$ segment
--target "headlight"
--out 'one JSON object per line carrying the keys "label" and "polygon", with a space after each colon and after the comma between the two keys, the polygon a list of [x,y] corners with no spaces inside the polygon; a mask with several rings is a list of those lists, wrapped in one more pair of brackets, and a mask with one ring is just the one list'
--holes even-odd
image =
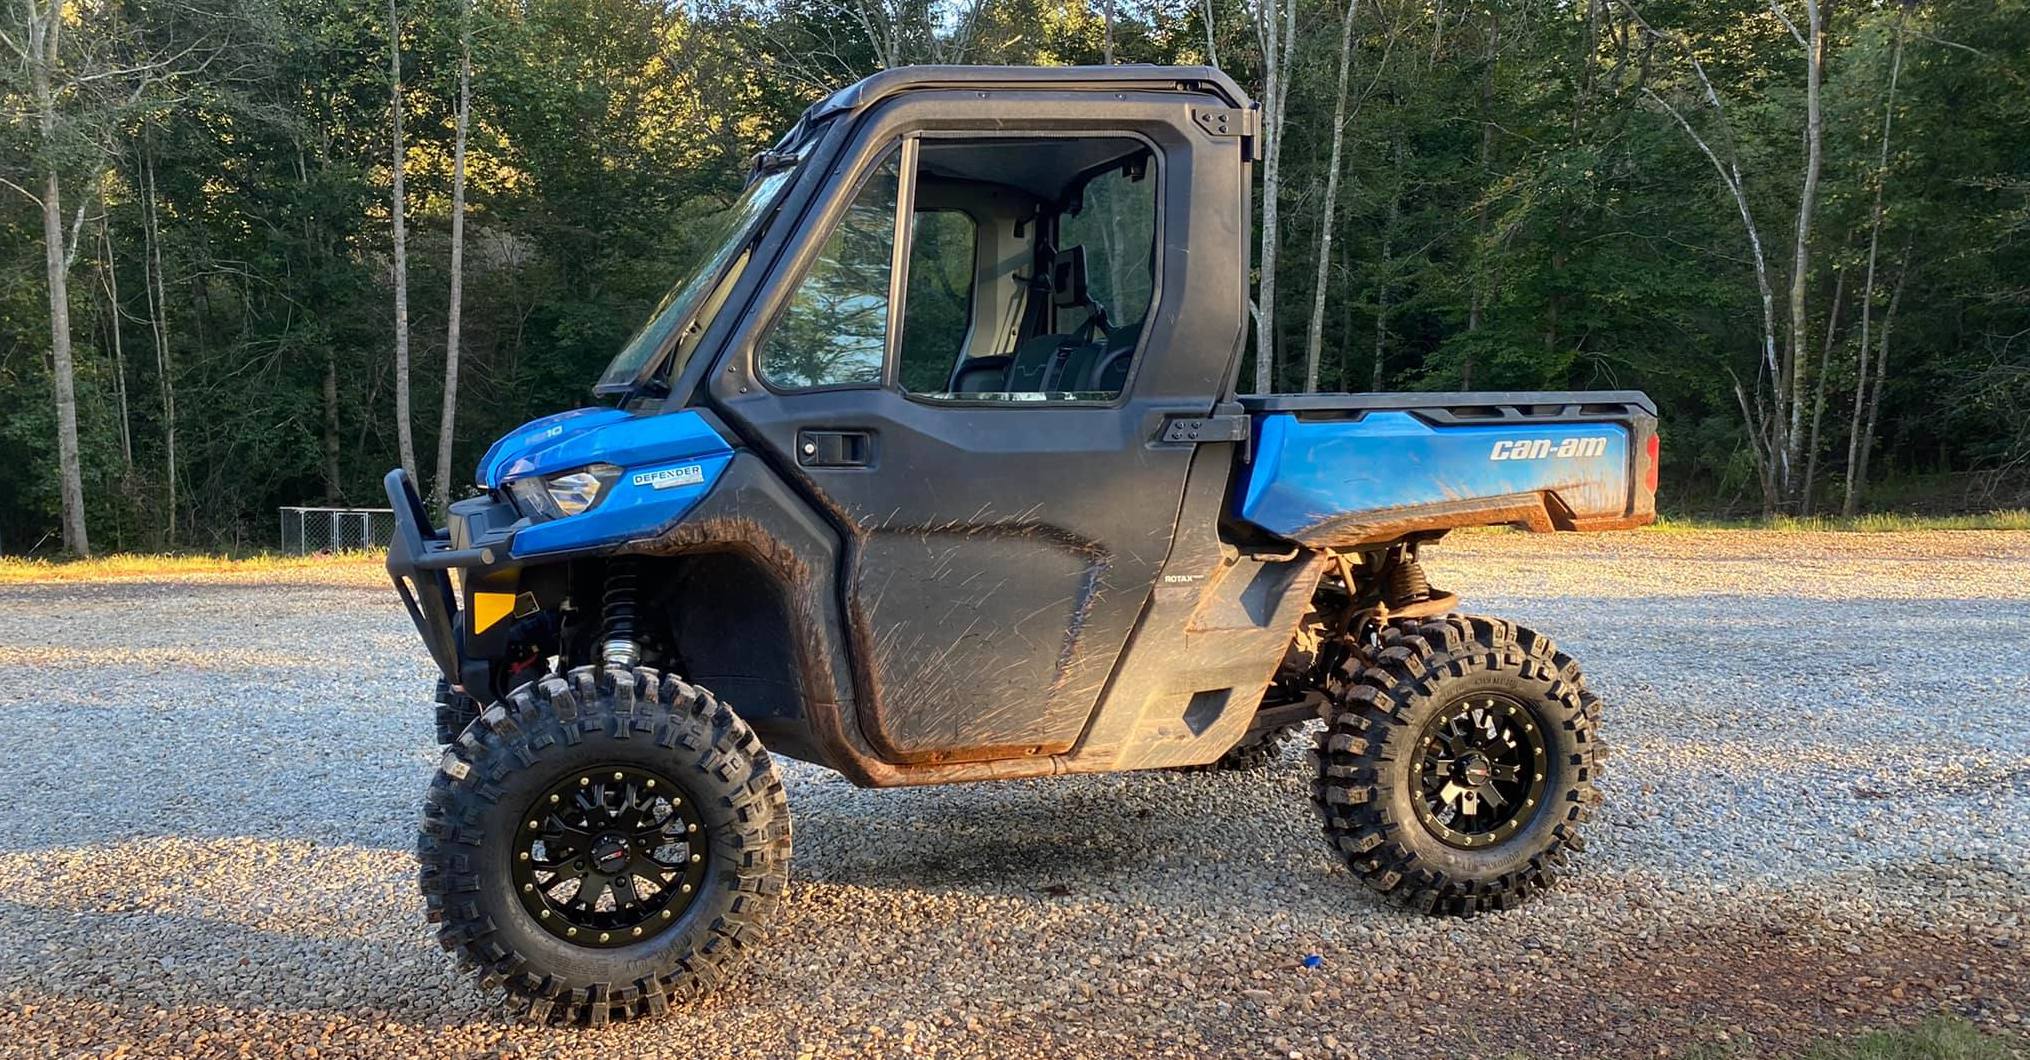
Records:
{"label": "headlight", "polygon": [[517,507],[523,514],[535,519],[544,520],[576,515],[595,506],[622,471],[611,464],[594,464],[581,469],[549,477],[528,476],[509,482],[509,490]]}

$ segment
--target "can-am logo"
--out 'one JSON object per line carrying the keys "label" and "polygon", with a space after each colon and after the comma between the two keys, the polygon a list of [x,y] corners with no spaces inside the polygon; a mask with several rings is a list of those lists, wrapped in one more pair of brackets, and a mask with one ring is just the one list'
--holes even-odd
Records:
{"label": "can-am logo", "polygon": [[1546,439],[1515,439],[1496,441],[1489,456],[1492,461],[1598,457],[1605,454],[1608,439],[1597,437],[1587,438],[1579,437],[1558,440]]}
{"label": "can-am logo", "polygon": [[694,464],[679,467],[639,473],[632,476],[632,484],[639,489],[644,487],[659,490],[699,484],[704,481],[702,465]]}

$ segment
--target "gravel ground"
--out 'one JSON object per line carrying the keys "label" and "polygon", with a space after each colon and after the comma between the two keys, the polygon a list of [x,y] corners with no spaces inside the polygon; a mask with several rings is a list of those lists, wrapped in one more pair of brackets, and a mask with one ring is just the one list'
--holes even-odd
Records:
{"label": "gravel ground", "polygon": [[1554,894],[1520,911],[1463,922],[1419,918],[1374,903],[1326,853],[1306,801],[1306,763],[1294,748],[1271,772],[1241,775],[1139,774],[896,791],[860,791],[812,766],[786,766],[797,839],[792,889],[779,926],[746,975],[710,1001],[662,1021],[586,1033],[525,1025],[456,973],[425,931],[410,855],[421,794],[434,763],[424,658],[376,568],[0,588],[0,1010],[0,1054],[430,1054],[464,1052],[746,1055],[1671,1055],[1724,1038],[1778,1053],[1819,1035],[1953,1011],[2009,1035],[2030,1030],[2030,685],[2030,533],[1849,535],[1724,532],[1544,538],[1470,534],[1431,552],[1435,576],[1481,610],[1547,629],[1583,662],[1610,706],[1608,798],[1577,872]]}

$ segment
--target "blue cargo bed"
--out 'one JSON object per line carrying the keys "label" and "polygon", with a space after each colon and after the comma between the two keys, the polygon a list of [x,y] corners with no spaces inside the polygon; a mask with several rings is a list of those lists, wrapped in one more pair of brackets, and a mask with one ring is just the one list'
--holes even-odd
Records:
{"label": "blue cargo bed", "polygon": [[1311,547],[1347,547],[1391,541],[1410,534],[1472,526],[1512,525],[1535,531],[1616,529],[1653,522],[1657,444],[1655,406],[1639,391],[1456,393],[1344,395],[1278,395],[1240,398],[1252,418],[1249,462],[1239,470],[1232,510],[1239,519],[1271,535]]}

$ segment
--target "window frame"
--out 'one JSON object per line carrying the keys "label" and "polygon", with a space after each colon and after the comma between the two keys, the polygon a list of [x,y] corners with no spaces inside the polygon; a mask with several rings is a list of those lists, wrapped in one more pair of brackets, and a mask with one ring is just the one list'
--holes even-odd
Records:
{"label": "window frame", "polygon": [[[1165,256],[1164,231],[1168,201],[1167,168],[1162,147],[1147,135],[1135,130],[1112,128],[1081,129],[1076,131],[1038,130],[985,130],[960,128],[916,131],[905,134],[905,141],[926,139],[947,140],[1018,139],[1059,140],[1127,140],[1140,144],[1148,154],[1148,173],[1144,179],[1155,181],[1154,218],[1151,255],[1151,295],[1144,325],[1130,359],[1130,369],[1119,391],[1109,398],[1020,400],[1008,398],[947,397],[914,393],[891,383],[890,387],[906,401],[935,408],[988,409],[1072,408],[1119,409],[1127,405],[1146,358],[1152,329],[1147,326],[1162,305]],[[1082,193],[1086,185],[1111,167],[1102,164],[1076,173],[1072,186]],[[913,164],[905,175],[909,206],[913,213],[917,170]],[[904,270],[911,247],[898,244],[898,260]],[[1053,221],[1052,238],[1056,238],[1056,225]],[[906,288],[906,273],[901,277]]]}
{"label": "window frame", "polygon": [[[812,245],[820,250],[884,164],[893,156],[898,164],[894,243],[890,261],[888,316],[880,380],[790,388],[771,381],[761,364],[768,341],[794,306],[796,293],[821,257],[816,252],[786,284],[778,305],[750,345],[751,378],[768,393],[781,397],[842,391],[887,390],[907,401],[934,408],[977,409],[1083,408],[1117,410],[1126,406],[1146,366],[1153,321],[1163,306],[1169,197],[1167,160],[1162,145],[1143,132],[1128,128],[1102,127],[1065,131],[1048,129],[992,130],[977,128],[912,129],[901,133],[879,148],[844,200],[842,210],[823,234],[815,234]],[[900,341],[907,312],[908,262],[913,249],[913,227],[920,145],[925,140],[1035,139],[1040,140],[1125,140],[1139,144],[1148,154],[1148,180],[1154,180],[1150,302],[1120,390],[1110,398],[1017,400],[1006,398],[946,397],[914,393],[900,386]],[[1077,173],[1073,186],[1080,189],[1111,168],[1103,164]]]}
{"label": "window frame", "polygon": [[[908,215],[902,209],[904,202],[913,202],[913,149],[906,139],[883,147],[855,183],[838,215],[814,243],[815,252],[784,288],[784,296],[764,327],[759,329],[751,346],[752,377],[770,394],[784,396],[843,391],[880,389],[890,384],[898,357],[900,329],[896,326],[901,307],[897,268],[898,254],[906,251],[907,225],[901,220]],[[795,307],[798,291],[823,259],[823,249],[865,190],[892,157],[898,166],[895,211],[887,293],[887,314],[884,328],[881,371],[874,380],[834,383],[804,387],[785,386],[770,377],[764,366],[768,343]]]}
{"label": "window frame", "polygon": [[[980,220],[970,211],[957,206],[934,206],[924,213],[950,213],[965,218],[970,227],[972,255],[967,274],[964,326],[961,330],[959,351],[962,355],[972,345],[978,320],[979,276],[978,268],[981,228]],[[907,336],[907,315],[899,318],[902,326],[896,328],[896,354],[891,374],[897,388],[906,394],[913,393],[901,384],[903,341]],[[909,244],[905,249],[913,255],[917,212],[914,207],[914,184],[912,180]],[[902,279],[905,292],[908,285],[908,262],[905,258]]]}

